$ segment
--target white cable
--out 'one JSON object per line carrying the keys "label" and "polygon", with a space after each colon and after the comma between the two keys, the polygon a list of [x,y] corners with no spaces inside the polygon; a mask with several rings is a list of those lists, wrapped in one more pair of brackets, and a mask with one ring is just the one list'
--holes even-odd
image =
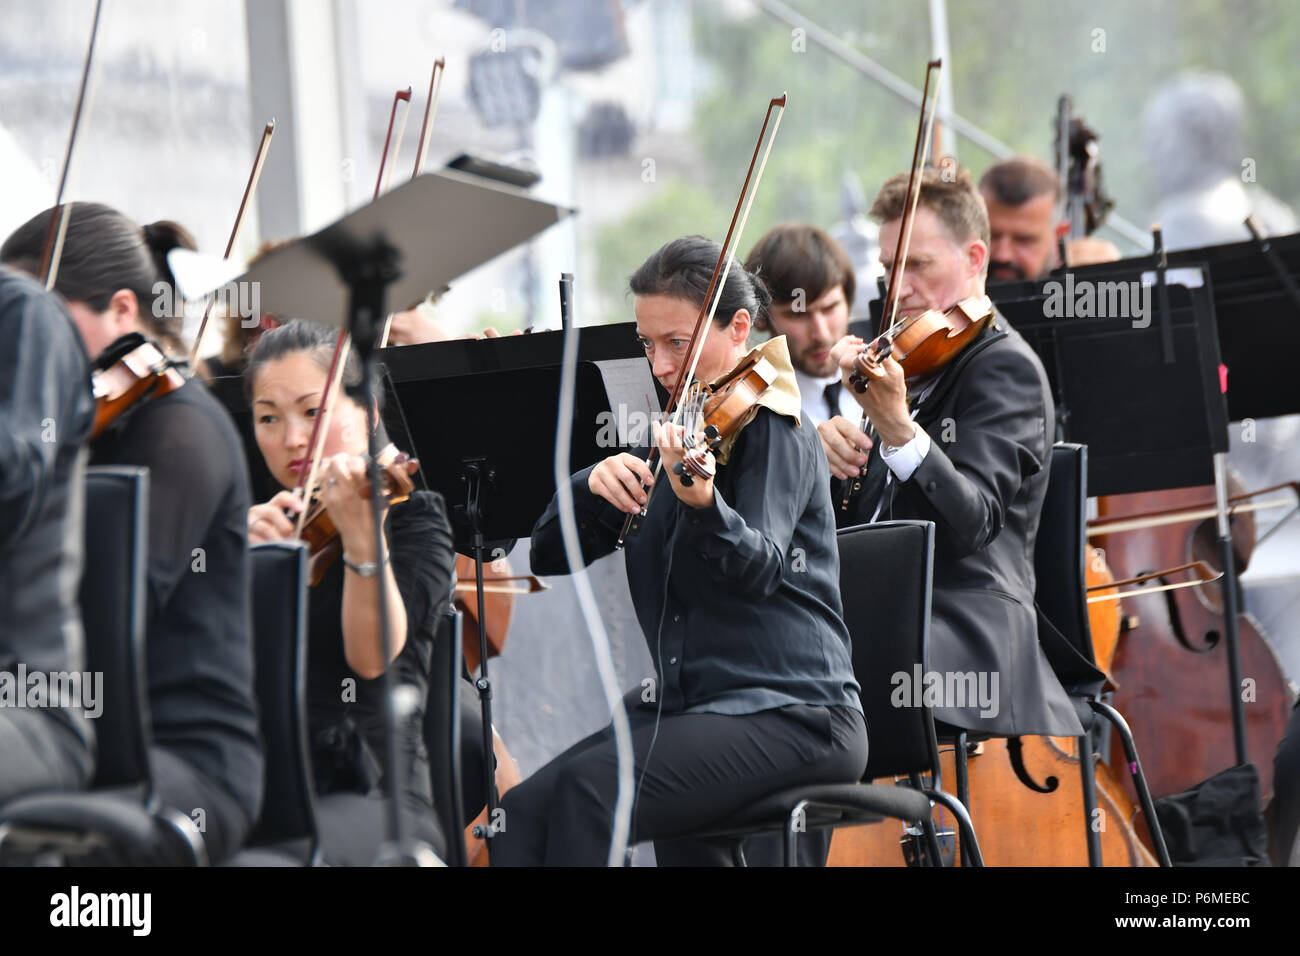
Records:
{"label": "white cable", "polygon": [[560,394],[554,464],[559,520],[566,558],[573,580],[581,611],[591,638],[599,677],[611,714],[616,749],[618,788],[614,811],[614,824],[607,862],[607,866],[622,866],[627,847],[633,800],[633,754],[629,720],[615,672],[609,640],[598,611],[582,557],[568,465],[570,453],[579,332],[576,326],[566,333],[562,357]]}

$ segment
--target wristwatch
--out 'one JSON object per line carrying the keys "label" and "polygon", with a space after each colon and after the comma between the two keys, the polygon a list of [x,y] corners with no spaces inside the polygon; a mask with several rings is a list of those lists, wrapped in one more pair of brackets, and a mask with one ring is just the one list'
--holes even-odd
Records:
{"label": "wristwatch", "polygon": [[361,577],[366,578],[372,578],[377,576],[381,567],[380,563],[369,561],[359,563],[355,563],[349,560],[345,553],[342,559],[345,566],[353,571]]}

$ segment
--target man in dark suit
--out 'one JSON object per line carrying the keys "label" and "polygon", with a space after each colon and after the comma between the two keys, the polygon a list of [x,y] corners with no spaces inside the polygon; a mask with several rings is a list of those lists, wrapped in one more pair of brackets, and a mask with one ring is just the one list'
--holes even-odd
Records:
{"label": "man in dark suit", "polygon": [[[939,372],[908,380],[892,356],[871,367],[865,392],[853,392],[874,427],[876,442],[840,417],[818,427],[833,476],[846,480],[868,463],[861,490],[836,520],[841,527],[888,519],[921,519],[936,522],[936,544],[930,662],[925,680],[937,720],[975,733],[1079,735],[1083,729],[1040,644],[1035,606],[1034,548],[1048,477],[1054,426],[1054,404],[1041,361],[999,314],[982,333]],[[984,204],[968,177],[935,170],[925,172],[900,288],[899,320],[926,309],[948,310],[960,301],[983,296],[989,257],[989,226]],[[881,223],[882,261],[890,269],[907,196],[906,174],[885,182],[870,211]],[[847,380],[863,341],[850,335],[838,343],[834,352]]]}

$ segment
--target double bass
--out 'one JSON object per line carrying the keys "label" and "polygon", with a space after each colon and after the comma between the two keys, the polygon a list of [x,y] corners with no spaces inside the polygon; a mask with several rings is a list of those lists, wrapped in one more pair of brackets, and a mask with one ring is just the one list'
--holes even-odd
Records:
{"label": "double bass", "polygon": [[[1126,599],[1128,623],[1119,641],[1111,673],[1116,686],[1115,705],[1130,722],[1153,796],[1158,797],[1182,791],[1237,763],[1234,747],[1223,605],[1219,584],[1144,594]],[[1102,497],[1098,502],[1098,517],[1089,529],[1090,538],[1103,547],[1116,573],[1125,577],[1198,560],[1218,569],[1214,518],[1195,516],[1214,506],[1212,486]],[[1284,676],[1273,646],[1249,613],[1241,612],[1236,619],[1243,686],[1231,690],[1243,697],[1249,755],[1259,772],[1263,800],[1272,793],[1272,755],[1282,735],[1295,695],[1295,688]],[[1246,570],[1257,535],[1252,513],[1238,508],[1229,520],[1237,573]],[[1240,490],[1240,482],[1230,477],[1229,488]],[[1225,581],[1223,586],[1240,588],[1240,581]],[[1194,517],[1170,521],[1188,513]]]}

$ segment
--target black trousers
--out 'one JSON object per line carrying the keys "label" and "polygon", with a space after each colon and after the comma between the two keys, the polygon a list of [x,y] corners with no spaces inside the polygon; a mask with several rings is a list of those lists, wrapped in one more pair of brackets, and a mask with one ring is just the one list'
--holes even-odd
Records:
{"label": "black trousers", "polygon": [[[633,809],[630,843],[653,840],[659,865],[731,865],[726,845],[673,838],[707,826],[725,825],[727,818],[756,799],[789,787],[806,784],[855,782],[867,765],[867,737],[862,715],[848,707],[795,706],[745,715],[664,713],[656,724],[656,706],[641,704],[639,688],[627,695],[634,754],[633,784],[639,789]],[[617,786],[617,760],[612,725],[576,744],[503,796],[504,828],[492,842],[491,865],[606,865],[612,835]]]}
{"label": "black trousers", "polygon": [[[163,805],[190,817],[201,830],[210,863],[217,864],[227,859],[239,850],[251,829],[251,821],[239,803],[219,784],[168,749],[150,745],[148,756],[154,791]],[[115,846],[98,849],[86,862],[100,866],[186,866],[191,859],[179,836],[167,838],[149,847]]]}
{"label": "black trousers", "polygon": [[91,778],[94,760],[86,744],[67,727],[44,711],[36,709],[0,708],[0,803],[25,794],[43,790],[84,788]]}

